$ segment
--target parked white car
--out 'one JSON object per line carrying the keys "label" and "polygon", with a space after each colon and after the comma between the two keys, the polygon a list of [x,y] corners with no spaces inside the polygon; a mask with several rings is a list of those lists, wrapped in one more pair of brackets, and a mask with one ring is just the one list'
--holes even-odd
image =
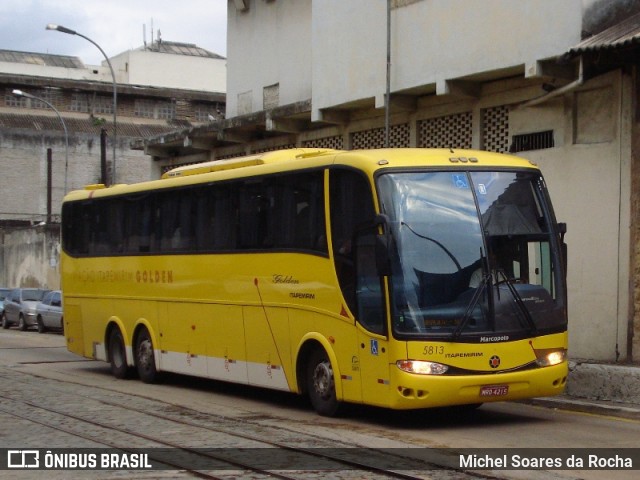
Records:
{"label": "parked white car", "polygon": [[64,330],[63,319],[62,295],[60,290],[49,291],[43,298],[42,301],[37,304],[36,309],[36,319],[38,331],[39,333],[43,333],[49,329]]}

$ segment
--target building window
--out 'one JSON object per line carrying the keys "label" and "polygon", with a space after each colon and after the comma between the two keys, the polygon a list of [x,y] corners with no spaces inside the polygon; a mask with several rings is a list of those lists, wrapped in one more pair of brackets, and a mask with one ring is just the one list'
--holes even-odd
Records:
{"label": "building window", "polygon": [[88,95],[81,93],[74,93],[72,94],[70,110],[76,112],[87,113],[89,110],[89,104]]}
{"label": "building window", "polygon": [[554,148],[554,139],[553,130],[546,131],[532,133],[516,135],[513,136],[513,140],[509,150],[512,153],[550,148]]}
{"label": "building window", "polygon": [[[12,94],[12,90],[7,89],[5,97],[5,105],[10,107],[38,109],[49,109],[50,107],[44,102],[38,99],[23,97],[19,97]],[[29,91],[28,93],[43,100],[45,100],[55,106],[60,105],[62,96],[58,90],[50,89],[39,89],[41,90]]]}
{"label": "building window", "polygon": [[92,112],[94,114],[113,114],[113,96],[100,96],[96,95],[93,99]]}
{"label": "building window", "polygon": [[253,108],[252,103],[252,91],[248,91],[246,92],[242,92],[237,95],[237,114],[240,115],[250,114]]}
{"label": "building window", "polygon": [[217,103],[196,103],[194,106],[194,120],[198,122],[204,122],[211,121],[220,120],[225,118],[225,112],[223,106],[216,102]]}
{"label": "building window", "polygon": [[263,110],[271,109],[275,108],[279,106],[279,83],[273,85],[267,86],[263,88]]}
{"label": "building window", "polygon": [[134,107],[134,115],[139,117],[157,119],[166,119],[166,120],[175,118],[175,101],[143,99],[136,99]]}
{"label": "building window", "polygon": [[[42,89],[33,94],[41,99],[46,101],[55,106],[61,104],[61,94],[58,90],[50,89]],[[50,109],[49,105],[42,101],[34,99],[31,99],[31,103],[30,107],[37,109]]]}
{"label": "building window", "polygon": [[12,94],[12,89],[7,89],[5,95],[5,105],[9,107],[20,108],[27,108],[27,98],[23,97],[19,97]]}

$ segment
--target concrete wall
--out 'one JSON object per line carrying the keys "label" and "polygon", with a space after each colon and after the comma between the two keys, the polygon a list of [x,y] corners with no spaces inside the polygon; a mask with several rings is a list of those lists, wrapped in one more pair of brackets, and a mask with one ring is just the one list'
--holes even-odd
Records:
{"label": "concrete wall", "polygon": [[228,4],[228,40],[227,83],[228,87],[226,109],[227,118],[264,110],[265,98],[267,103],[273,106],[284,105],[311,98],[312,52],[317,46],[312,44],[311,27],[311,0],[279,0],[275,2],[251,1],[248,10],[238,11],[232,0]]}
{"label": "concrete wall", "polygon": [[7,288],[28,287],[55,289],[60,289],[59,255],[60,251],[60,236],[59,225],[49,225],[30,228],[0,228],[0,235],[3,240],[0,244],[0,285]]}
{"label": "concrete wall", "polygon": [[[282,0],[277,2],[248,1],[249,9],[239,11],[232,0],[228,2],[228,80],[227,117],[262,111],[277,87],[279,93],[276,106],[312,99],[312,120],[322,120],[322,109],[372,98],[378,108],[383,105],[386,81],[386,2],[365,0]],[[579,42],[582,22],[582,0],[520,0],[516,2],[505,0],[420,0],[394,2],[392,13],[392,93],[414,88],[431,89],[443,94],[448,91],[447,81],[485,72],[493,72],[508,69],[534,76],[538,74],[537,61],[560,54]]]}
{"label": "concrete wall", "polygon": [[[532,127],[543,118],[547,127],[561,134],[557,136],[558,144],[557,148],[522,153],[528,158],[537,162],[544,172],[552,197],[558,219],[569,224],[566,239],[569,249],[568,277],[570,350],[572,357],[612,361],[626,357],[629,307],[630,241],[630,137],[629,133],[630,107],[630,78],[615,72],[594,79],[561,100],[512,113],[514,134]],[[555,121],[548,116],[555,110]],[[518,128],[517,117],[521,123]]]}
{"label": "concrete wall", "polygon": [[[65,170],[67,177],[67,191],[80,188],[100,181],[100,138],[88,135],[69,135],[69,146],[68,168],[65,169],[65,141],[63,132],[39,132],[25,131],[21,133],[0,130],[0,156],[3,160],[3,170],[0,176],[0,191],[12,192],[13,194],[4,196],[0,205],[0,219],[33,219],[35,223],[45,219],[47,203],[47,149],[51,147],[53,160],[52,171],[52,212],[59,215],[65,182]],[[119,183],[133,183],[160,177],[156,167],[142,151],[130,150],[130,138],[118,138],[116,169]],[[107,151],[107,159],[110,163],[114,154],[112,148],[108,142]]]}

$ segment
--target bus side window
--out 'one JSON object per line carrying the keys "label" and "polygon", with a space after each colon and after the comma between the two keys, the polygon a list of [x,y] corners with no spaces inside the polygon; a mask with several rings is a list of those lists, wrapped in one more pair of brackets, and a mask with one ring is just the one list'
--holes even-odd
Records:
{"label": "bus side window", "polygon": [[261,185],[249,184],[245,184],[240,187],[239,203],[238,234],[238,249],[245,250],[257,249],[261,247],[266,237],[265,212],[267,200]]}
{"label": "bus side window", "polygon": [[356,264],[356,277],[357,311],[358,319],[363,326],[371,332],[383,335],[385,331],[385,311],[382,293],[383,289],[382,279],[378,273],[375,250],[376,246],[376,231],[370,231],[357,233],[355,246]]}
{"label": "bus side window", "polygon": [[357,271],[353,245],[359,227],[374,217],[373,197],[366,177],[352,170],[342,169],[333,169],[330,173],[330,205],[331,235],[334,261],[339,283],[345,300],[349,308],[354,315],[358,315],[358,300],[356,296],[357,282],[356,276]]}

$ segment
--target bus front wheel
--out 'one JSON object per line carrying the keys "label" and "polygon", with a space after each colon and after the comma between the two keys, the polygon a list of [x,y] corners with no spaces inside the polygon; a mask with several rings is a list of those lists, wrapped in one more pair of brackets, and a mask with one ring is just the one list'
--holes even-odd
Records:
{"label": "bus front wheel", "polygon": [[311,354],[307,367],[307,390],[312,405],[318,414],[325,416],[334,416],[338,411],[340,404],[336,397],[335,383],[333,370],[328,356],[324,350],[318,349]]}
{"label": "bus front wheel", "polygon": [[160,379],[155,364],[155,357],[153,345],[150,334],[146,328],[142,329],[137,337],[135,347],[135,357],[138,374],[141,380],[146,383],[155,383]]}
{"label": "bus front wheel", "polygon": [[112,374],[119,379],[127,379],[130,375],[130,370],[126,361],[126,351],[123,337],[119,328],[115,327],[111,331],[109,335],[109,356]]}

